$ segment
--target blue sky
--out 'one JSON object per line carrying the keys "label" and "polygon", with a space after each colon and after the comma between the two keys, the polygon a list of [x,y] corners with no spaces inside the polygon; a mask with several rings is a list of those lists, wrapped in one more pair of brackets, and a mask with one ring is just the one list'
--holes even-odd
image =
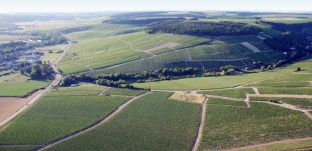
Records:
{"label": "blue sky", "polygon": [[251,11],[289,11],[312,12],[312,0],[3,0],[0,4],[0,12],[68,12],[75,12],[98,11],[143,11],[166,10],[198,10],[202,11],[217,10],[228,10]]}

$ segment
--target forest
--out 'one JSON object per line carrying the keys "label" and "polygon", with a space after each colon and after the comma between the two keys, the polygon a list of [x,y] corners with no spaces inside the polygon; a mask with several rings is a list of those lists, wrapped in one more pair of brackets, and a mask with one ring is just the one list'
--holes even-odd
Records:
{"label": "forest", "polygon": [[228,36],[249,35],[256,35],[263,30],[259,28],[245,23],[241,23],[225,21],[217,22],[189,22],[173,21],[171,22],[161,22],[153,23],[147,26],[146,31],[146,32],[150,34],[159,33],[163,33],[176,34],[183,35],[204,36]]}
{"label": "forest", "polygon": [[311,28],[312,24],[312,22],[304,23],[300,23],[288,24],[282,23],[272,22],[260,21],[262,22],[257,22],[258,24],[262,24],[271,26],[274,29],[285,32],[289,31],[296,32],[300,32],[304,29],[307,28]]}

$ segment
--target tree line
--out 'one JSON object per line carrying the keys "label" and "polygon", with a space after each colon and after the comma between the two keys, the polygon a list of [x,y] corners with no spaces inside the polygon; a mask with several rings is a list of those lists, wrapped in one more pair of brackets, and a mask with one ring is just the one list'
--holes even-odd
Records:
{"label": "tree line", "polygon": [[260,21],[256,23],[260,24],[267,25],[271,26],[271,28],[281,31],[285,32],[290,31],[295,32],[299,32],[306,28],[311,28],[312,26],[312,22],[304,23],[299,23],[289,24],[274,22]]}
{"label": "tree line", "polygon": [[146,29],[146,32],[152,34],[157,33],[161,33],[178,34],[183,35],[204,36],[228,36],[249,35],[256,35],[260,33],[263,30],[257,27],[253,26],[252,26],[246,23],[241,23],[225,21],[217,22],[200,22],[202,21],[194,22],[172,21],[168,22],[160,22],[149,24]]}
{"label": "tree line", "polygon": [[38,62],[30,66],[28,66],[26,65],[21,68],[20,69],[21,74],[28,76],[33,80],[40,80],[53,79],[54,77],[54,72],[51,66],[52,65],[46,64],[42,64],[42,62],[38,61]]}

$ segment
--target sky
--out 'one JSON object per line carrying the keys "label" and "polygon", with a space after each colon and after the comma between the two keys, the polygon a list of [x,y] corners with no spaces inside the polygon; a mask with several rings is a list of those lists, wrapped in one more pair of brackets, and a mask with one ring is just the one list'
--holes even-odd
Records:
{"label": "sky", "polygon": [[312,12],[312,0],[2,0],[0,3],[0,13],[23,12],[92,12],[115,11],[161,11],[165,10],[170,11],[213,11],[217,10],[224,11],[263,11],[286,12]]}

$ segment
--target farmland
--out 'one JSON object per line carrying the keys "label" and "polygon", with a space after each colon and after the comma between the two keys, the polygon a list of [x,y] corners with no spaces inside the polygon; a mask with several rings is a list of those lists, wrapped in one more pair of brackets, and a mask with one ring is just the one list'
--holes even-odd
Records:
{"label": "farmland", "polygon": [[0,96],[14,97],[18,97],[26,95],[36,89],[38,89],[46,87],[50,82],[48,81],[41,81],[27,80],[30,78],[18,73],[11,73],[11,74],[3,76],[0,77]]}
{"label": "farmland", "polygon": [[[81,96],[77,96],[73,91],[63,91],[67,95],[52,95],[50,94],[44,97],[40,102],[36,104],[21,116],[16,119],[8,125],[1,129],[0,134],[0,139],[1,145],[5,144],[22,145],[42,145],[86,127],[92,124],[113,110],[128,98],[122,97],[113,97],[90,95],[88,91],[80,92]],[[50,92],[53,93],[61,93],[59,92]]]}
{"label": "farmland", "polygon": [[271,101],[269,100],[276,101],[281,101],[281,102],[293,105],[304,108],[312,108],[312,99],[306,98],[278,98],[270,97],[272,98],[268,97],[251,97],[250,100],[253,101]]}
{"label": "farmland", "polygon": [[109,88],[101,93],[104,95],[114,95],[129,96],[136,96],[142,94],[146,92],[146,90],[133,90],[129,89],[115,88]]}
{"label": "farmland", "polygon": [[312,95],[312,88],[259,88],[260,93],[263,94],[290,94],[307,95]]}
{"label": "farmland", "polygon": [[[268,63],[276,61],[285,57],[282,53],[273,50],[263,43],[263,39],[253,35],[241,36],[219,36],[221,37],[206,36],[198,37],[200,36],[179,35],[159,33],[153,34],[147,34],[141,26],[122,24],[117,24],[104,23],[100,24],[96,24],[85,30],[71,33],[66,35],[69,39],[77,41],[69,52],[62,61],[59,68],[66,73],[72,73],[83,72],[87,74],[92,73],[107,73],[116,72],[127,73],[139,72],[158,69],[166,67],[174,67],[181,63],[185,66],[195,66],[200,68],[204,66],[208,69],[217,69],[225,65],[236,65],[240,67],[252,64],[253,61],[260,61]],[[249,48],[241,44],[248,42]],[[250,50],[251,47],[260,51]],[[215,64],[206,61],[212,61],[217,63]]]}
{"label": "farmland", "polygon": [[253,146],[239,149],[236,150],[238,151],[261,151],[265,150],[268,151],[285,150],[291,150],[310,149],[311,147],[312,139],[310,138],[305,139],[291,140],[287,141],[277,142],[273,144],[266,144],[257,146]]}
{"label": "farmland", "polygon": [[246,94],[253,94],[255,93],[253,89],[251,88],[240,88],[238,89],[230,89],[220,90],[204,91],[199,91],[199,93],[207,95],[213,95],[222,96],[238,98],[245,98],[246,96]]}
{"label": "farmland", "polygon": [[250,108],[240,108],[233,106],[221,106],[207,105],[207,113],[203,137],[201,147],[202,150],[212,150],[232,148],[245,146],[253,144],[261,143],[298,137],[304,137],[311,136],[310,126],[312,121],[299,112],[290,110],[266,104],[256,103],[252,103]]}
{"label": "farmland", "polygon": [[[156,92],[145,96],[136,100],[118,115],[107,123],[100,126],[84,134],[55,146],[48,150],[74,150],[78,149],[83,150],[95,150],[98,148],[105,148],[108,150],[137,150],[138,148],[141,150],[190,150],[192,142],[195,136],[197,121],[199,113],[199,105],[191,103],[169,100],[166,98],[170,96],[170,93]],[[98,138],[95,140],[91,139],[93,138]]]}
{"label": "farmland", "polygon": [[[43,64],[53,62],[62,55],[61,62],[52,64],[61,71],[56,77],[63,77],[59,83],[46,88],[44,96],[37,95],[44,90],[37,91],[27,98],[18,98],[28,94],[34,90],[47,87],[51,81],[35,81],[15,70],[0,71],[0,113],[8,115],[0,115],[0,123],[23,107],[27,108],[11,121],[0,128],[0,150],[34,150],[40,148],[44,150],[100,150],[119,151],[162,150],[166,151],[207,150],[283,150],[304,148],[309,150],[312,146],[312,120],[312,60],[310,47],[301,47],[277,49],[266,41],[290,34],[278,30],[263,22],[285,23],[290,26],[294,23],[311,22],[311,14],[301,14],[297,17],[293,14],[234,12],[147,12],[143,13],[119,13],[106,16],[95,14],[96,18],[88,18],[89,13],[74,18],[62,20],[15,22],[17,29],[13,35],[0,34],[0,43],[10,40],[36,38],[24,36],[13,36],[17,34],[29,34],[33,32],[56,32],[66,37],[72,48],[62,54],[69,46],[64,44],[40,47],[34,46],[31,51],[45,52],[42,58]],[[156,21],[161,24],[167,21],[174,27],[173,22],[190,25],[171,30],[163,29],[159,32],[151,32],[148,27]],[[211,30],[213,24],[228,25],[216,30]],[[36,96],[41,98],[33,104],[28,102]],[[20,64],[18,59],[16,67],[24,65],[31,67],[31,63]],[[197,23],[201,23],[207,30],[198,29]],[[305,28],[305,33],[312,33],[312,28]],[[302,54],[294,50],[307,50]],[[14,57],[14,53],[4,57],[0,58]],[[305,35],[303,39],[312,39]],[[285,41],[281,46],[289,44]],[[34,39],[30,44],[38,41]]]}
{"label": "farmland", "polygon": [[282,69],[274,71],[260,73],[252,74],[239,75],[235,76],[215,77],[205,77],[191,78],[175,80],[157,82],[135,83],[134,86],[138,87],[155,89],[170,90],[187,90],[208,89],[216,89],[220,88],[233,87],[244,84],[276,76],[292,72],[292,70],[290,69]]}

